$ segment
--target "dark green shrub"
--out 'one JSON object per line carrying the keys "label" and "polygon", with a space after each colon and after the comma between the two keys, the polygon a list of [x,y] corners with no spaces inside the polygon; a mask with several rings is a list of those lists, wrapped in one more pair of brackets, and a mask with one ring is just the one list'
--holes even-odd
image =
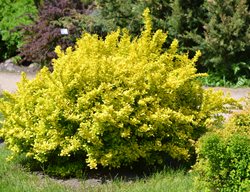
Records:
{"label": "dark green shrub", "polygon": [[77,165],[86,163],[90,168],[104,167],[115,168],[132,164],[141,160],[149,164],[162,164],[172,159],[188,163],[194,159],[194,142],[207,131],[209,125],[220,118],[216,119],[218,112],[226,112],[229,107],[224,104],[235,104],[234,99],[222,97],[223,93],[214,93],[210,90],[204,90],[196,78],[203,74],[196,74],[195,64],[201,52],[196,53],[195,58],[189,59],[188,54],[178,54],[178,41],[174,40],[169,49],[165,50],[161,48],[166,40],[167,35],[160,30],[152,33],[152,26],[147,9],[144,13],[145,19],[145,28],[140,37],[132,40],[127,30],[112,32],[103,40],[96,35],[84,34],[77,42],[75,48],[67,48],[65,52],[58,47],[56,49],[58,59],[53,60],[54,71],[51,73],[45,68],[39,73],[35,79],[30,81],[23,77],[19,84],[17,92],[12,94],[5,94],[5,99],[0,104],[0,109],[3,113],[5,118],[0,134],[4,139],[7,145],[16,155],[22,153],[31,158],[47,164],[51,173],[54,168],[61,174],[68,171],[55,165],[64,165],[72,163],[72,157]]}
{"label": "dark green shrub", "polygon": [[236,191],[243,191],[247,192],[250,191],[250,111],[249,109],[241,113],[236,114],[232,117],[229,123],[227,124],[225,129],[221,130],[216,133],[212,133],[205,136],[199,141],[198,150],[198,159],[197,163],[195,167],[199,174],[197,185],[200,190],[205,188],[209,191],[223,191],[227,192]]}
{"label": "dark green shrub", "polygon": [[198,39],[200,48],[204,54],[203,61],[202,61],[209,72],[217,76],[221,79],[225,79],[225,81],[230,81],[236,83],[243,78],[249,79],[250,75],[250,25],[249,27],[250,19],[250,14],[249,3],[245,0],[229,0],[225,1],[219,0],[213,0],[205,2],[204,7],[207,11],[207,16],[208,18],[204,26],[205,30],[204,34],[205,34],[204,38]]}
{"label": "dark green shrub", "polygon": [[3,41],[0,35],[0,62],[4,61],[8,56],[7,55],[7,47],[6,42]]}
{"label": "dark green shrub", "polygon": [[123,28],[124,27],[128,28],[132,34],[136,35],[140,34],[140,30],[143,24],[141,21],[141,12],[148,6],[151,10],[152,14],[152,18],[154,22],[153,31],[157,29],[162,29],[168,32],[169,39],[172,41],[175,37],[179,40],[181,45],[180,49],[189,50],[195,45],[198,44],[189,36],[194,33],[197,34],[203,34],[203,24],[202,22],[204,18],[206,13],[202,6],[204,1],[205,0],[199,0],[195,1],[189,0],[165,0],[145,1],[135,0],[123,1],[115,0],[117,1],[109,0],[97,0],[98,9],[100,12],[100,17],[103,17],[102,22],[106,29],[104,30],[111,31],[119,27]]}
{"label": "dark green shrub", "polygon": [[33,0],[35,5],[37,8],[38,10],[42,4],[43,4],[44,0]]}
{"label": "dark green shrub", "polygon": [[3,50],[1,45],[0,59],[3,60],[16,55],[18,51],[17,50],[23,43],[23,41],[21,33],[21,29],[17,27],[23,24],[28,24],[32,23],[33,19],[32,17],[35,17],[37,13],[37,10],[34,4],[33,0],[1,0],[0,3],[0,34],[1,42],[5,44],[4,45],[5,49],[4,48]]}

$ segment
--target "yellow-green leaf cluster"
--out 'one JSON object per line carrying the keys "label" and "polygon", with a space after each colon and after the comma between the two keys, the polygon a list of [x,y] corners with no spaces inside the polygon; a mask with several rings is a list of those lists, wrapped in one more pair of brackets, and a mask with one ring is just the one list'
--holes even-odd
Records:
{"label": "yellow-green leaf cluster", "polygon": [[27,80],[24,75],[18,86],[17,92],[12,94],[6,94],[0,105],[0,109],[3,113],[5,118],[0,133],[11,150],[17,153],[23,153],[41,162],[49,162],[50,158],[57,157],[65,158],[79,153],[86,155],[84,160],[91,169],[100,166],[117,167],[130,164],[144,158],[148,163],[164,162],[166,157],[170,157],[174,159],[188,161],[193,154],[195,141],[206,131],[207,122],[214,119],[215,111],[225,112],[224,104],[228,103],[230,100],[204,90],[196,79],[200,74],[196,74],[195,64],[200,54],[199,50],[191,60],[187,54],[178,54],[178,41],[174,40],[169,49],[162,49],[168,35],[160,30],[152,33],[151,28],[151,21],[148,10],[144,11],[145,27],[140,37],[133,39],[127,30],[118,30],[108,35],[104,40],[95,35],[85,33],[77,42],[74,48],[69,47],[64,53],[58,46],[55,51],[59,57],[53,61],[54,70],[51,74],[47,68],[42,69],[34,80]]}
{"label": "yellow-green leaf cluster", "polygon": [[225,125],[224,129],[218,129],[208,133],[204,136],[197,142],[197,146],[196,150],[198,155],[197,161],[194,167],[195,171],[198,173],[197,175],[195,184],[197,188],[197,191],[214,191],[215,189],[219,191],[249,191],[250,189],[250,118],[250,109],[249,107],[244,110],[240,112],[233,114]]}

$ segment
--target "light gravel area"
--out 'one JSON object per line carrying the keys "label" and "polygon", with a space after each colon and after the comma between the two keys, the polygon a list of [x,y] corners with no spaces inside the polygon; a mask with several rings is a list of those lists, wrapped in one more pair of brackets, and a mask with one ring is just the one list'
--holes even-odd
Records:
{"label": "light gravel area", "polygon": [[[6,91],[13,92],[17,89],[17,85],[16,83],[20,81],[21,77],[21,73],[5,72],[1,72],[0,70],[0,92],[4,90]],[[35,74],[27,74],[27,76],[30,80],[31,79],[35,77]]]}
{"label": "light gravel area", "polygon": [[230,88],[220,87],[216,87],[212,89],[217,90],[221,90],[225,93],[230,93],[232,98],[237,99],[239,99],[244,98],[248,96],[249,93],[250,95],[250,88]]}

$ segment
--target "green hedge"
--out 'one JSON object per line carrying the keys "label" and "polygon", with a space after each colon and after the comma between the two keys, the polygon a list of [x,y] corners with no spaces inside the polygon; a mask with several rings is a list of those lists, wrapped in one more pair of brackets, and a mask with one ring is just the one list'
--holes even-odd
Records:
{"label": "green hedge", "polygon": [[197,187],[205,189],[209,191],[221,191],[225,192],[238,191],[250,191],[250,111],[249,109],[234,115],[224,129],[220,130],[215,133],[208,134],[199,141],[198,150],[198,159],[197,163],[195,167],[199,174],[198,178]]}

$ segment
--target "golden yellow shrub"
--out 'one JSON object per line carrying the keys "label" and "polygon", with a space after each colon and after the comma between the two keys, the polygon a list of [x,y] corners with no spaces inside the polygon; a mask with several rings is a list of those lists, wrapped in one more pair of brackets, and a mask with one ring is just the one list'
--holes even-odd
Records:
{"label": "golden yellow shrub", "polygon": [[215,120],[215,114],[227,110],[224,104],[235,103],[229,98],[225,98],[210,91],[204,91],[196,78],[203,74],[196,74],[195,64],[200,54],[199,50],[191,60],[187,54],[178,54],[178,41],[174,40],[169,49],[165,50],[161,47],[166,40],[167,34],[159,30],[154,33],[151,32],[151,21],[148,8],[144,11],[145,28],[140,37],[132,39],[127,30],[118,30],[110,34],[103,40],[97,36],[86,33],[78,40],[74,48],[69,47],[64,53],[57,46],[56,51],[58,58],[53,61],[54,70],[51,74],[46,67],[40,71],[34,80],[27,80],[24,75],[15,94],[6,94],[0,105],[0,109],[5,117],[0,134],[5,140],[6,144],[16,153],[22,153],[41,162],[50,162],[50,159],[75,157],[78,153],[84,157],[80,160],[87,163],[90,168],[95,168],[99,166],[118,167],[124,165],[129,165],[141,159],[149,163],[162,163],[170,158],[178,160],[188,161],[194,153],[194,142],[206,131],[208,123]]}

